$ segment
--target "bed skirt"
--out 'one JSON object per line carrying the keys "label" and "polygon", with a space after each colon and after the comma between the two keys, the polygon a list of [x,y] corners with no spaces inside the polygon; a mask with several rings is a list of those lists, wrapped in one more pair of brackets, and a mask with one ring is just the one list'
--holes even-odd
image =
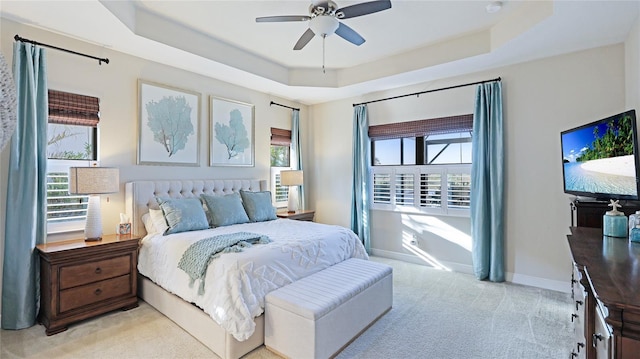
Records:
{"label": "bed skirt", "polygon": [[161,313],[170,319],[206,346],[223,359],[238,359],[264,343],[264,315],[255,318],[256,328],[251,337],[245,341],[240,342],[222,328],[206,313],[196,306],[163,289],[144,276],[138,274],[138,296]]}

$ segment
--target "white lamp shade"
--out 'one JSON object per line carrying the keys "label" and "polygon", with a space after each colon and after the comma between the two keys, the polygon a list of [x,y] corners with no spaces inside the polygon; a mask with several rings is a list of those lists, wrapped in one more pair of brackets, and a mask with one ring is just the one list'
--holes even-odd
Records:
{"label": "white lamp shade", "polygon": [[114,193],[119,191],[119,172],[118,168],[100,167],[71,167],[69,175],[69,194],[101,194]]}
{"label": "white lamp shade", "polygon": [[296,186],[303,185],[303,170],[286,170],[280,172],[281,178],[281,185],[286,186]]}

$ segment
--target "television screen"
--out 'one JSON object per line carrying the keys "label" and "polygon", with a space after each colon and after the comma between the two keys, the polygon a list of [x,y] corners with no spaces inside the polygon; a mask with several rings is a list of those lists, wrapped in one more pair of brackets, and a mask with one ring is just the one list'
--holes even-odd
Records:
{"label": "television screen", "polygon": [[629,111],[562,132],[561,138],[563,165],[564,191],[567,193],[599,199],[638,199],[638,170],[639,166],[638,157],[636,121],[635,110]]}

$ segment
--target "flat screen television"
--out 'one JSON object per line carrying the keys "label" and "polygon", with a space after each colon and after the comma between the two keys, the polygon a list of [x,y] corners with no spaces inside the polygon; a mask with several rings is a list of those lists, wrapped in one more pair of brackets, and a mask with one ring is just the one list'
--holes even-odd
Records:
{"label": "flat screen television", "polygon": [[638,171],[640,167],[637,140],[637,130],[635,110],[631,110],[562,132],[561,137],[564,188],[564,192],[578,196],[590,197],[599,200],[619,199],[630,200],[637,200],[639,191]]}

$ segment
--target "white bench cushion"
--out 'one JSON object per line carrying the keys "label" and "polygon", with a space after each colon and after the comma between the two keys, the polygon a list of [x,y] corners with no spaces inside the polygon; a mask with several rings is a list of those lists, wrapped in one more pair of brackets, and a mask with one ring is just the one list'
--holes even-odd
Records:
{"label": "white bench cushion", "polygon": [[265,299],[265,345],[273,351],[290,358],[324,358],[334,355],[379,317],[392,307],[392,268],[383,264],[360,259],[349,259],[269,293]]}

